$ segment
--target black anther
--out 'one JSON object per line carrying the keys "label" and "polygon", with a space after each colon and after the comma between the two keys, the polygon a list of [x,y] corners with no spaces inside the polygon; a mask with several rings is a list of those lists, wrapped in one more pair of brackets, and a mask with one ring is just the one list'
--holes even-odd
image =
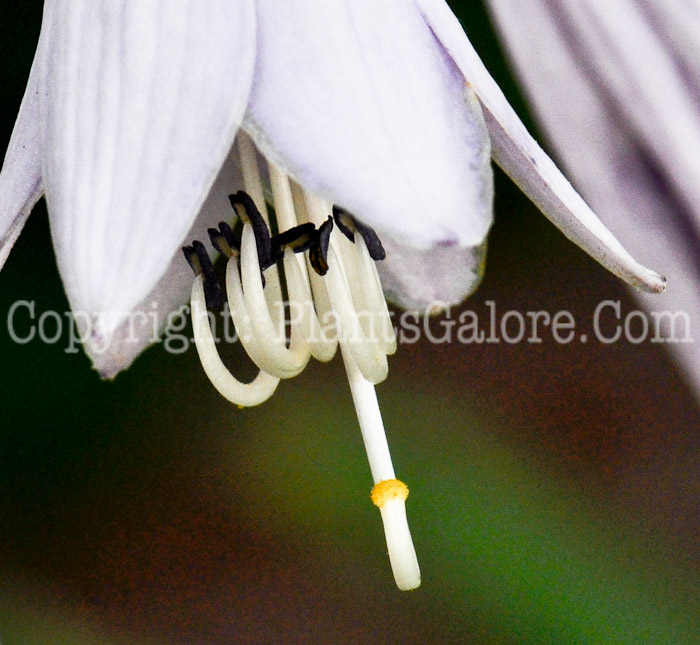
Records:
{"label": "black anther", "polygon": [[185,258],[195,275],[195,277],[199,276],[202,272],[202,268],[199,259],[195,250],[192,246],[181,247]]}
{"label": "black anther", "polygon": [[240,254],[240,241],[237,240],[231,227],[227,223],[223,221],[219,223],[219,229],[213,228],[208,228],[208,233],[212,244],[216,250],[230,258],[234,256],[238,257]]}
{"label": "black anther", "polygon": [[334,220],[339,229],[353,244],[355,240],[354,235],[355,228],[352,216],[344,209],[338,206],[334,205],[332,211]]}
{"label": "black anther", "polygon": [[318,274],[322,276],[326,274],[328,270],[327,256],[330,237],[333,227],[333,217],[329,217],[319,228],[316,232],[314,239],[309,249],[309,259],[312,267]]}
{"label": "black anther", "polygon": [[275,263],[283,258],[285,249],[290,248],[296,253],[304,252],[310,248],[315,238],[316,231],[313,223],[303,223],[285,231],[273,237],[271,241],[272,251],[272,259]]}
{"label": "black anther", "polygon": [[358,233],[363,239],[368,250],[370,257],[377,262],[385,259],[386,253],[380,240],[376,233],[372,228],[365,225],[360,222],[345,210],[337,206],[333,206],[333,217],[339,228],[351,242],[355,241],[354,233]]}
{"label": "black anther", "polygon": [[232,206],[237,214],[244,223],[250,223],[252,227],[255,238],[260,268],[263,270],[273,264],[272,257],[271,236],[267,225],[260,212],[250,196],[244,191],[239,191],[234,195],[229,195],[229,199]]}
{"label": "black anther", "polygon": [[212,263],[204,246],[200,241],[193,241],[192,246],[187,246],[182,249],[186,259],[197,276],[201,275],[203,279],[203,284],[206,302],[210,308],[218,309],[223,306],[224,299],[224,295],[215,273]]}

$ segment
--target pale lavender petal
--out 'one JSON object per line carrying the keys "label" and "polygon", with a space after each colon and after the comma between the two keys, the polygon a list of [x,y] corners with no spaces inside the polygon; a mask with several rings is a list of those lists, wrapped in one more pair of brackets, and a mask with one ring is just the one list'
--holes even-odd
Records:
{"label": "pale lavender petal", "polygon": [[151,0],[147,2],[52,0],[46,4],[43,31],[52,48],[41,103],[43,164],[42,171],[58,263],[72,309],[92,314],[90,330],[99,337],[108,337],[140,302],[144,301],[167,270],[173,257],[193,223],[232,144],[248,100],[255,54],[255,21],[253,0]]}
{"label": "pale lavender petal", "polygon": [[441,309],[458,304],[475,291],[479,285],[484,273],[486,258],[487,243],[473,247],[447,246],[439,246],[423,249],[402,243],[385,234],[381,240],[387,254],[386,259],[378,263],[377,267],[385,294],[388,300],[407,310],[416,311],[421,314],[438,313]]}
{"label": "pale lavender petal", "polygon": [[[660,296],[637,295],[650,311],[662,322],[662,335],[676,341],[666,344],[676,355],[696,389],[700,383],[700,347],[697,324],[700,319],[700,198],[696,197],[700,179],[696,150],[686,147],[700,136],[700,2],[687,0],[670,3],[644,2],[644,10],[620,23],[618,29],[625,32],[605,49],[591,51],[583,43],[600,31],[568,12],[572,6],[539,0],[513,3],[502,0],[490,0],[490,5],[515,66],[546,135],[587,199],[600,211],[607,225],[642,261],[653,262],[669,279],[669,289]],[[690,96],[695,96],[695,115],[684,109],[679,114],[684,129],[672,137],[674,111],[658,104],[659,114],[648,113],[646,123],[637,123],[634,114],[668,98],[668,105],[686,102]],[[619,68],[614,75],[626,75],[638,90],[626,96],[606,74],[609,58],[617,61]],[[686,170],[694,165],[694,177],[685,178],[663,150],[672,149],[668,154],[686,154]],[[646,51],[639,51],[631,34],[638,33]],[[604,5],[588,2],[582,5],[604,13]],[[608,2],[612,14],[629,5]],[[654,66],[653,59],[667,61]],[[667,94],[658,92],[665,85]]]}
{"label": "pale lavender petal", "polygon": [[[95,326],[91,312],[74,312],[77,323],[81,328],[85,351],[91,359],[95,368],[103,378],[113,378],[119,372],[129,367],[135,358],[148,346],[159,341],[168,342],[168,337],[163,339],[162,333],[169,321],[173,320],[179,324],[172,334],[179,336],[171,341],[176,352],[188,344],[187,327],[182,328],[179,323],[187,319],[186,314],[169,318],[188,302],[194,275],[178,246],[165,273],[148,295],[132,309],[128,317],[109,336]],[[215,254],[208,241],[207,228],[216,227],[220,221],[230,221],[233,215],[227,196],[243,188],[240,170],[235,156],[229,154],[192,228],[178,245],[190,244],[195,238],[204,242],[214,258]]]}
{"label": "pale lavender petal", "polygon": [[27,86],[0,174],[0,269],[2,268],[34,205],[42,194],[41,167],[41,152],[39,122],[39,90],[45,70],[43,39],[40,39]]}
{"label": "pale lavender petal", "polygon": [[301,183],[332,202],[341,205],[375,229],[409,246],[425,249],[438,245],[468,247],[481,245],[492,222],[492,179],[489,144],[480,108],[465,85],[462,76],[436,40],[412,1],[403,0],[303,0],[281,3],[276,0],[259,0],[256,4],[258,15],[258,55],[250,106],[244,126],[265,153]]}
{"label": "pale lavender petal", "polygon": [[458,21],[442,0],[417,0],[436,35],[474,89],[480,100],[492,140],[494,159],[557,227],[566,235],[612,272],[640,289],[656,292],[664,290],[665,280],[655,272],[646,268],[633,259],[587,205],[549,158],[529,134],[486,69],[466,37]]}

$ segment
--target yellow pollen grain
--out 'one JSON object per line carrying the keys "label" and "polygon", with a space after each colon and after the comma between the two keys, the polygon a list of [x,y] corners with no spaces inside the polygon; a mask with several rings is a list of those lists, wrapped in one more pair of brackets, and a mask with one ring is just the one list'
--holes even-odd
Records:
{"label": "yellow pollen grain", "polygon": [[382,480],[374,486],[370,495],[372,501],[377,507],[382,508],[387,501],[398,498],[404,500],[408,497],[409,491],[408,486],[398,479]]}

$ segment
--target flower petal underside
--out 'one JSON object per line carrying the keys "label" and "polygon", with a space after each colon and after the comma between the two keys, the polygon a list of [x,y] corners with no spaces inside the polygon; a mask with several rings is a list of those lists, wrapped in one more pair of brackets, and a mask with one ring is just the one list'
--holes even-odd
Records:
{"label": "flower petal underside", "polygon": [[612,272],[636,287],[651,292],[661,292],[666,281],[656,273],[644,267],[633,259],[587,205],[550,159],[529,134],[486,69],[466,37],[459,22],[442,0],[416,0],[421,7],[427,20],[438,38],[473,87],[481,102],[487,124],[491,135],[494,159],[523,191],[562,232]]}
{"label": "flower petal underside", "polygon": [[[636,294],[649,309],[662,312],[688,312],[694,321],[700,318],[700,221],[700,198],[691,196],[700,184],[700,169],[696,168],[691,185],[686,187],[675,172],[675,165],[667,166],[662,148],[674,148],[676,153],[700,135],[700,111],[693,126],[687,123],[682,135],[671,140],[670,136],[635,127],[629,112],[656,100],[655,96],[625,100],[612,94],[612,84],[605,79],[595,57],[581,45],[581,24],[567,22],[551,1],[531,1],[514,5],[504,0],[490,0],[492,12],[543,129],[587,199],[606,217],[606,225],[643,261],[654,262],[669,279],[669,289],[661,295]],[[692,92],[700,99],[700,6],[699,2],[649,3],[646,8],[646,26],[637,23],[637,30],[645,34],[646,52],[628,62],[627,73],[640,75],[639,87],[649,94],[656,94],[660,84],[669,84],[682,77],[683,93]],[[700,383],[700,346],[696,343],[667,343],[689,375],[696,389]],[[682,320],[677,316],[675,333],[667,316],[663,333],[683,337]],[[665,54],[679,67],[670,73],[667,65],[653,66],[650,61]],[[599,53],[600,57],[624,60],[618,52]],[[656,129],[665,118],[664,113],[653,119]],[[633,24],[626,20],[624,30]]]}
{"label": "flower petal underside", "polygon": [[468,100],[462,76],[439,46],[412,2],[401,0],[300,0],[283,4],[275,0],[257,0],[259,52],[249,110],[244,126],[267,157],[282,167],[301,184],[349,211],[379,232],[423,250],[437,245],[470,247],[482,244],[492,222],[492,185],[488,141],[478,103]]}
{"label": "flower petal underside", "polygon": [[177,249],[183,243],[231,147],[248,101],[255,55],[255,18],[253,0],[196,0],[133,2],[76,2],[72,0],[52,0],[46,3],[43,28],[51,49],[41,103],[42,143],[42,173],[59,267],[73,311],[91,313],[90,342],[102,345],[136,305],[145,299],[168,268]]}
{"label": "flower petal underside", "polygon": [[[697,71],[700,50],[700,2],[660,3],[635,0],[618,0],[614,3],[595,0],[573,4],[556,0],[548,3],[548,13],[558,26],[560,36],[569,39],[568,46],[576,48],[578,61],[586,60],[592,80],[625,120],[639,141],[659,165],[671,170],[668,177],[689,205],[700,204],[700,174],[697,161],[700,144],[700,82]],[[693,225],[700,231],[700,220]],[[529,0],[535,10],[538,3]]]}
{"label": "flower petal underside", "polygon": [[385,260],[376,264],[386,298],[393,303],[407,310],[416,311],[420,314],[435,314],[447,307],[459,304],[476,290],[483,278],[486,260],[487,242],[472,247],[452,246],[437,246],[426,249],[415,247],[384,233],[381,239],[386,252]]}
{"label": "flower petal underside", "polygon": [[40,38],[29,79],[0,174],[0,270],[4,264],[11,249],[20,233],[29,214],[42,193],[39,118],[39,89],[42,84],[40,80],[45,72],[43,51],[45,39]]}
{"label": "flower petal underside", "polygon": [[[422,313],[430,312],[435,313],[448,306],[459,304],[476,290],[483,278],[486,261],[487,240],[475,245],[439,244],[424,248],[394,232],[385,232],[381,235],[387,258],[378,264],[378,270],[386,296],[392,302],[408,310],[416,310]],[[480,153],[482,157],[480,163],[485,164],[483,175],[483,186],[489,200],[492,200],[493,179],[490,164],[490,143],[477,98],[471,88],[465,87],[465,102],[474,116],[475,123],[481,123],[485,145]],[[470,225],[468,216],[464,225]]]}
{"label": "flower petal underside", "polygon": [[[159,340],[170,319],[170,315],[189,301],[193,275],[179,247],[171,259],[166,271],[150,293],[133,308],[131,316],[117,327],[108,338],[100,338],[93,334],[84,333],[84,347],[95,368],[103,378],[112,378],[131,364],[145,348]],[[229,154],[196,220],[184,239],[188,243],[195,239],[206,240],[208,228],[217,226],[220,221],[230,219],[232,213],[228,195],[244,188],[242,175],[235,155]],[[174,348],[179,349],[181,342],[173,338]],[[77,319],[78,325],[88,323],[78,315]]]}

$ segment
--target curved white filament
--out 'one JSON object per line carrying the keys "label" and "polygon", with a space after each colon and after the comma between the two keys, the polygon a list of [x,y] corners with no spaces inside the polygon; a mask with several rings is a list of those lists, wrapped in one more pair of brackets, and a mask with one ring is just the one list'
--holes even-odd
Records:
{"label": "curved white filament", "polygon": [[370,256],[362,235],[355,235],[355,252],[359,275],[363,277],[362,288],[364,295],[364,301],[367,307],[380,342],[386,354],[395,354],[397,347],[396,335],[377,271],[375,263]]}
{"label": "curved white filament", "polygon": [[302,266],[291,249],[286,249],[284,259],[284,264],[290,303],[290,324],[298,329],[302,335],[313,357],[322,362],[329,362],[336,353],[338,343],[334,336],[329,334],[322,328],[315,310],[313,298],[308,284],[302,271]]}
{"label": "curved white filament", "polygon": [[[234,257],[228,261],[226,279],[227,293],[233,321],[243,344],[250,357],[260,369],[279,378],[290,378],[300,373],[306,365],[311,355],[302,337],[292,328],[291,347],[287,348],[284,336],[279,334],[269,311],[262,284],[253,231],[249,225],[244,226],[241,254],[241,276]],[[283,303],[279,300],[276,305],[283,308]]]}
{"label": "curved white filament", "polygon": [[[326,312],[317,313],[311,291],[308,268],[303,258],[298,260],[289,248],[285,252],[284,263],[289,299],[291,327],[300,326],[300,330],[312,355],[319,361],[326,362],[332,359],[337,349],[337,343],[333,337],[323,331],[318,317]],[[300,223],[296,208],[300,200],[295,201],[289,177],[270,161],[268,167],[279,231],[289,230]]]}
{"label": "curved white filament", "polygon": [[233,258],[228,261],[226,272],[226,291],[231,315],[238,337],[249,356],[263,371],[269,371],[265,368],[275,367],[266,363],[265,353],[256,336],[251,318],[247,310],[242,288],[240,275],[236,260]]}
{"label": "curved white filament", "polygon": [[[259,343],[270,362],[276,367],[270,372],[283,378],[295,376],[303,370],[310,358],[310,353],[303,338],[294,326],[291,330],[290,345],[287,349],[285,335],[277,330],[266,299],[262,283],[254,234],[251,225],[244,225],[241,247],[241,278],[246,306],[251,318],[255,323],[253,329]],[[278,309],[277,315],[284,320],[284,303],[281,298],[272,305]]]}
{"label": "curved white filament", "polygon": [[[241,166],[245,191],[249,194],[258,208],[266,224],[270,228],[270,219],[267,207],[263,185],[258,164],[257,154],[254,144],[248,135],[240,129],[236,139]],[[272,266],[267,270],[265,296],[274,323],[280,334],[284,333],[284,317],[280,311],[278,304],[282,302],[282,290],[279,272],[277,266]]]}
{"label": "curved white filament", "polygon": [[267,400],[274,392],[280,380],[261,370],[251,383],[242,383],[234,377],[220,359],[211,330],[204,295],[203,280],[201,276],[197,276],[193,283],[191,294],[191,312],[195,344],[204,370],[208,377],[219,393],[234,404],[247,407],[257,405]]}
{"label": "curved white filament", "polygon": [[281,232],[292,228],[297,225],[297,218],[295,213],[294,202],[288,177],[274,164],[270,162],[268,168],[278,227]]}
{"label": "curved white filament", "polygon": [[325,277],[328,293],[332,307],[338,318],[341,349],[347,348],[365,379],[375,384],[382,382],[388,376],[388,366],[385,353],[381,349],[376,334],[367,336],[362,325],[353,301],[348,281],[332,242],[328,250],[328,260],[329,270]]}

